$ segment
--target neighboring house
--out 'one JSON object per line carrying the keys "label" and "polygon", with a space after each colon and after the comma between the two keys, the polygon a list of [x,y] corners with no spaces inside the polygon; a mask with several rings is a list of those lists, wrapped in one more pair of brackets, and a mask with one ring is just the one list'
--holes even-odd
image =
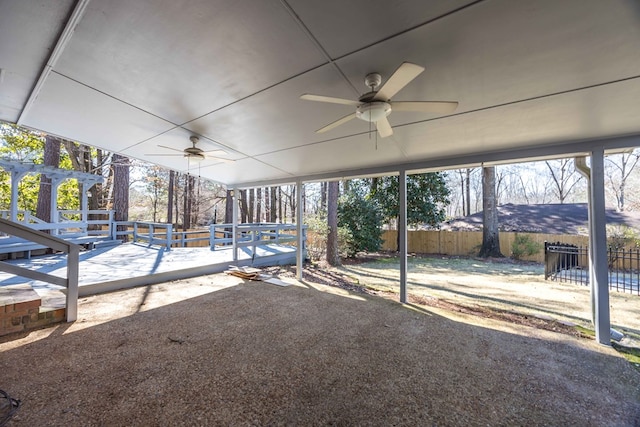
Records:
{"label": "neighboring house", "polygon": [[[506,204],[498,207],[499,226],[501,231],[518,232],[526,232],[556,234],[587,235],[588,221],[588,210],[587,203],[577,203],[573,204],[557,204],[523,205]],[[457,218],[442,223],[441,229],[451,231],[482,231],[483,213],[479,212],[470,216]],[[606,209],[606,215],[607,225],[626,227],[640,230],[640,212],[618,212],[614,209]]]}

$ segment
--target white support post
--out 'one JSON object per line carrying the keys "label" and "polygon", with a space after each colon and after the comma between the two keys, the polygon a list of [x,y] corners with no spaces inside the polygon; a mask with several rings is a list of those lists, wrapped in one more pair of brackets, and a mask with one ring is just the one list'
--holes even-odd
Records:
{"label": "white support post", "polygon": [[[64,179],[51,177],[51,183],[50,216],[50,220],[49,222],[53,225],[60,223],[60,216],[58,210],[57,200],[58,190],[59,185],[64,181]],[[51,229],[51,235],[58,235],[60,229],[56,227]]]}
{"label": "white support post", "polygon": [[234,262],[238,260],[238,256],[237,249],[238,249],[237,242],[237,237],[238,215],[238,201],[237,197],[240,191],[236,188],[234,188],[232,194],[232,242],[233,260]]}
{"label": "white support post", "polygon": [[90,187],[87,182],[82,182],[81,205],[81,221],[87,225],[86,231],[88,232],[88,220],[89,222],[88,214],[89,210],[88,195],[88,191]]}
{"label": "white support post", "polygon": [[303,211],[302,190],[304,185],[301,181],[297,181],[296,186],[296,204],[297,202],[296,211],[297,222],[296,225],[297,240],[296,265],[296,276],[298,280],[302,280],[303,274],[304,250],[303,220]]}
{"label": "white support post", "polygon": [[66,305],[66,322],[72,322],[77,319],[78,307],[78,298],[79,292],[78,288],[79,272],[79,247],[74,245],[70,249],[67,255],[67,282]]}
{"label": "white support post", "polygon": [[595,303],[595,319],[596,339],[598,343],[609,346],[611,344],[608,272],[606,229],[604,171],[604,149],[600,148],[591,152],[591,197],[589,204],[592,222],[590,232],[590,249],[590,264],[593,268],[592,278],[594,279]]}
{"label": "white support post", "polygon": [[400,270],[400,303],[407,303],[407,272],[408,268],[407,259],[407,188],[406,183],[407,179],[406,170],[401,170],[399,177],[399,214],[398,231]]}
{"label": "white support post", "polygon": [[11,190],[10,213],[10,220],[14,222],[18,222],[18,201],[19,191],[18,193],[20,179],[21,180],[27,173],[19,171],[13,170],[11,172]]}
{"label": "white support post", "polygon": [[[588,252],[590,254],[594,253],[593,236],[593,206],[591,192],[591,169],[587,166],[586,157],[584,156],[574,158],[575,169],[584,176],[587,181],[588,218],[588,231],[589,235]],[[594,274],[593,257],[589,256],[589,264],[588,268],[589,274],[590,298],[591,320],[594,325],[596,324],[596,296],[595,284],[596,280]]]}

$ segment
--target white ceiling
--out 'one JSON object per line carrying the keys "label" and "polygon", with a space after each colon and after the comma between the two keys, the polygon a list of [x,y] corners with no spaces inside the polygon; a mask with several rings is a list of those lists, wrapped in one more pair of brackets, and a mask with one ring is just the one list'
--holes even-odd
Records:
{"label": "white ceiling", "polygon": [[[189,135],[199,135],[202,150],[224,149],[234,164],[208,159],[200,164],[199,175],[222,183],[239,186],[396,170],[402,167],[434,167],[527,154],[533,156],[586,151],[599,139],[606,149],[640,145],[640,3],[636,0],[539,0],[532,2],[505,0],[349,0],[135,0],[53,1],[47,0],[0,0],[0,118],[180,171],[199,169],[181,156],[147,156],[171,152],[157,145],[182,149],[190,146]],[[380,72],[387,79],[404,60],[427,68],[393,99],[459,101],[458,111],[449,116],[394,111],[389,118],[395,134],[384,140],[369,132],[369,124],[357,119],[321,135],[313,131],[353,111],[352,107],[303,101],[298,96],[307,93],[354,99],[368,90],[362,81],[367,73]]]}

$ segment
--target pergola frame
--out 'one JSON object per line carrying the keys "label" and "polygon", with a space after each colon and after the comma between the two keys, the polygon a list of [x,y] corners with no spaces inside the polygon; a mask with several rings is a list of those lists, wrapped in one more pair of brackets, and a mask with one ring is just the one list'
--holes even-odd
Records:
{"label": "pergola frame", "polygon": [[[11,174],[11,189],[10,220],[14,222],[18,222],[18,186],[21,179],[28,174],[41,174],[51,179],[51,216],[48,222],[53,223],[58,222],[57,213],[57,194],[59,185],[64,181],[68,179],[75,179],[82,185],[81,198],[81,213],[83,222],[88,221],[88,198],[87,191],[94,185],[103,181],[103,177],[93,174],[78,171],[68,170],[37,164],[12,161],[0,159],[0,167]],[[58,230],[53,228],[52,233],[57,234]]]}

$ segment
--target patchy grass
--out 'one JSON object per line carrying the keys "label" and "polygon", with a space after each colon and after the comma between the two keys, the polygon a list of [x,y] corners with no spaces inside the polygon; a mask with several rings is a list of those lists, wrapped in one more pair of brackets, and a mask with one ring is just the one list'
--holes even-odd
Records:
{"label": "patchy grass", "polygon": [[[508,321],[576,335],[584,338],[595,339],[591,316],[589,287],[568,283],[545,281],[543,265],[529,262],[522,262],[509,259],[485,259],[442,256],[420,256],[415,254],[408,259],[408,292],[410,301],[480,316],[491,317]],[[369,254],[352,260],[346,260],[343,266],[333,269],[354,284],[372,293],[396,299],[399,293],[399,259],[394,253]],[[640,363],[639,349],[635,347],[636,338],[640,336],[640,319],[637,315],[640,297],[612,291],[610,295],[612,325],[630,337],[633,347],[623,347],[616,343],[616,348],[632,348],[632,352],[622,353],[633,363]],[[557,326],[566,324],[567,328]]]}
{"label": "patchy grass", "polygon": [[612,343],[613,348],[617,350],[624,357],[629,361],[634,368],[640,371],[640,348],[630,347],[624,346],[616,343]]}

